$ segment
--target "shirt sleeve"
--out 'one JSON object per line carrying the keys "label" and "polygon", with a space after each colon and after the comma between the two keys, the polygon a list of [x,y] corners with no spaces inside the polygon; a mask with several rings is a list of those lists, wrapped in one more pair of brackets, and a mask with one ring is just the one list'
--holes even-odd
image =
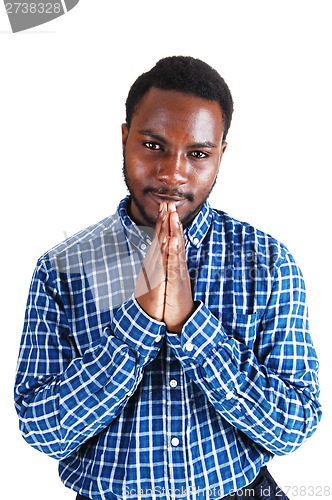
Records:
{"label": "shirt sleeve", "polygon": [[[286,454],[296,449],[314,432],[321,417],[321,409],[318,400],[319,393],[318,376],[318,360],[308,330],[308,320],[305,287],[301,272],[291,255],[287,252],[276,270],[271,294],[264,313],[261,318],[244,315],[233,319],[233,332],[214,316],[202,302],[198,303],[197,309],[185,324],[181,336],[167,331],[167,339],[187,374],[199,386],[210,402],[227,421],[244,433],[256,443],[274,454]],[[249,332],[248,339],[253,331],[253,342],[245,342],[237,335],[236,328],[243,328]]]}
{"label": "shirt sleeve", "polygon": [[157,356],[166,327],[164,323],[157,322],[145,314],[133,297],[124,303],[116,312],[110,325],[105,328],[99,339],[86,349],[83,355],[79,355],[72,336],[60,294],[51,280],[46,266],[40,261],[34,273],[29,294],[18,362],[15,386],[15,405],[19,418],[20,428],[24,438],[31,446],[59,460],[66,458],[74,452],[86,441],[101,431],[112,422],[121,411],[135,390],[143,375],[144,367]]}

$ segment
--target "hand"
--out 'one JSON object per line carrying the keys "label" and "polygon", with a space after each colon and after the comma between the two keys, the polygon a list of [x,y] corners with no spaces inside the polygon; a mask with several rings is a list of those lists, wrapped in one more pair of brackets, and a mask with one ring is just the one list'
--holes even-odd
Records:
{"label": "hand", "polygon": [[136,300],[146,313],[156,320],[165,322],[169,331],[176,333],[181,333],[183,325],[194,311],[189,274],[186,261],[185,248],[185,242],[182,227],[174,203],[166,203],[161,203],[155,230],[155,235],[149,250],[143,262],[138,278],[135,293]]}
{"label": "hand", "polygon": [[172,211],[169,216],[170,237],[166,246],[167,252],[167,267],[164,318],[168,331],[176,333],[181,333],[184,324],[195,310],[194,301],[193,303],[190,279],[186,260],[185,247],[185,242],[182,225],[177,212],[171,205],[168,209]]}
{"label": "hand", "polygon": [[158,321],[163,321],[166,282],[166,263],[167,255],[166,250],[167,240],[169,236],[169,216],[167,212],[167,203],[161,203],[153,240],[142,265],[137,281],[135,292],[135,297],[137,301],[147,314]]}

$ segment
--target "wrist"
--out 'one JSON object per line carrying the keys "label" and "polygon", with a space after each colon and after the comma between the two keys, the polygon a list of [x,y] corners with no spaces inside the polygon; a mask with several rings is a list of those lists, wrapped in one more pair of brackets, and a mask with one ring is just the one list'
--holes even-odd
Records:
{"label": "wrist", "polygon": [[166,323],[167,330],[171,333],[181,334],[184,326],[190,318],[194,313],[199,304],[199,303],[192,302],[190,308],[188,308],[186,313],[181,319],[178,323],[171,323],[173,324]]}

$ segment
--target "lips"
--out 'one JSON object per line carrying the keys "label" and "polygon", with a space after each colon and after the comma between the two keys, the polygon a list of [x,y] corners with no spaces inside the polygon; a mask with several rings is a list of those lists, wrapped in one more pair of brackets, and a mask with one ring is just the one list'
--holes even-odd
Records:
{"label": "lips", "polygon": [[157,204],[159,204],[163,202],[171,202],[171,201],[178,205],[182,202],[186,201],[185,197],[176,196],[168,194],[162,194],[149,191],[151,192],[149,193],[153,199]]}

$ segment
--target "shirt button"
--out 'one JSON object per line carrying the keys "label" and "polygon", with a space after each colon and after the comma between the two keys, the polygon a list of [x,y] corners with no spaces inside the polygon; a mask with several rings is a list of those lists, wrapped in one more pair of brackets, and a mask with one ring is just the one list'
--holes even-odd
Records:
{"label": "shirt button", "polygon": [[190,351],[189,352],[193,350],[194,346],[191,342],[187,342],[184,346],[184,348],[186,351]]}
{"label": "shirt button", "polygon": [[193,242],[196,246],[199,242],[199,239],[200,238],[196,237],[193,239]]}
{"label": "shirt button", "polygon": [[235,395],[231,392],[228,392],[225,397],[227,401],[228,400],[229,400],[233,398],[234,396]]}
{"label": "shirt button", "polygon": [[175,379],[171,379],[173,380],[170,380],[170,387],[175,388],[177,385],[177,381]]}
{"label": "shirt button", "polygon": [[157,335],[155,338],[155,342],[157,343],[161,341],[162,337],[161,335]]}
{"label": "shirt button", "polygon": [[172,438],[171,442],[172,446],[178,446],[180,442],[178,438],[174,437],[175,438]]}
{"label": "shirt button", "polygon": [[148,247],[147,246],[145,243],[142,243],[140,246],[141,249],[144,250]]}

